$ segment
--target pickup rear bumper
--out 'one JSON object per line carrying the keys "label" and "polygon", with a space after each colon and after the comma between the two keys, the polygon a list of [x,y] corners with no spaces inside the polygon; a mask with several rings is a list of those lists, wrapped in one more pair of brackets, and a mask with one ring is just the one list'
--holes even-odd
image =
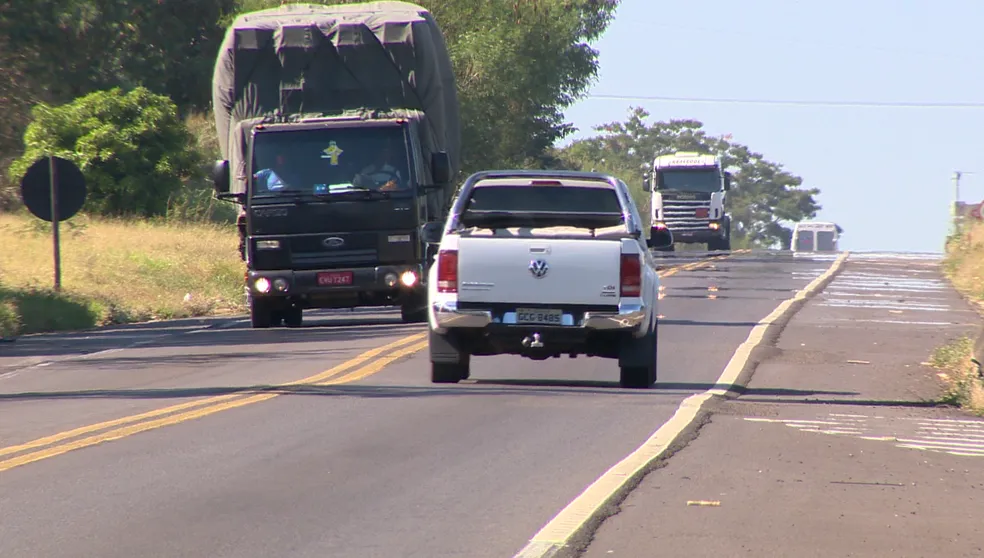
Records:
{"label": "pickup rear bumper", "polygon": [[[508,311],[501,316],[493,315],[493,311],[474,309],[459,309],[457,303],[452,301],[433,302],[432,309],[437,327],[441,329],[481,329],[491,325],[500,326],[514,326],[525,329],[539,327],[534,324],[517,324],[514,313]],[[565,325],[557,326],[544,325],[545,328],[580,329],[599,331],[627,331],[638,330],[645,322],[647,309],[643,304],[619,303],[618,312],[585,312],[577,324],[573,315],[564,314]]]}

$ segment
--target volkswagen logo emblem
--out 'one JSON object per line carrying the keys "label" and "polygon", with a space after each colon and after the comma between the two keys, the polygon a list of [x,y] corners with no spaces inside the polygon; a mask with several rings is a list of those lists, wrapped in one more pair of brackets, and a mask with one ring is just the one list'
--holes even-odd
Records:
{"label": "volkswagen logo emblem", "polygon": [[548,273],[549,267],[546,261],[542,260],[534,260],[530,262],[530,263],[528,268],[533,276],[537,278],[542,278]]}
{"label": "volkswagen logo emblem", "polygon": [[323,240],[322,243],[325,247],[330,248],[337,248],[342,246],[345,242],[343,238],[337,237],[328,237]]}

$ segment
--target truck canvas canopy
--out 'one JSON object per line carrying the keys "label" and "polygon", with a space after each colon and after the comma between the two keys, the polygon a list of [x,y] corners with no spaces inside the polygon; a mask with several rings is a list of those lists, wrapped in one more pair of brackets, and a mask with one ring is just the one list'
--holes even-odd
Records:
{"label": "truck canvas canopy", "polygon": [[426,161],[433,152],[447,151],[453,169],[458,169],[460,137],[459,110],[454,78],[445,41],[431,14],[421,7],[407,2],[388,1],[348,5],[327,6],[308,4],[291,4],[241,15],[232,23],[221,45],[213,76],[213,101],[218,139],[222,154],[230,163],[233,178],[232,193],[245,192],[245,162],[249,133],[257,123],[326,116],[347,116],[363,119],[385,117],[420,119],[421,123],[421,148]]}

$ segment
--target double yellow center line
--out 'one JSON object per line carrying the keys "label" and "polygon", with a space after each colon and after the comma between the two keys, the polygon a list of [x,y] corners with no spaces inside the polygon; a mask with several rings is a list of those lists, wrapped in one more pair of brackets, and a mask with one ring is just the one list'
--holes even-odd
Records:
{"label": "double yellow center line", "polygon": [[299,380],[265,388],[263,393],[251,395],[240,393],[207,398],[82,427],[39,439],[20,445],[0,449],[0,472],[79,449],[122,438],[143,432],[199,418],[223,411],[276,398],[292,386],[327,386],[345,384],[363,379],[381,370],[396,360],[414,354],[427,346],[426,333],[418,333],[365,352],[354,358],[318,374]]}
{"label": "double yellow center line", "polygon": [[[395,361],[415,354],[428,346],[427,332],[407,336],[388,344],[367,351],[324,372],[295,381],[263,388],[259,394],[238,393],[201,399],[122,418],[81,427],[38,439],[19,445],[0,448],[0,472],[76,450],[119,439],[143,432],[200,418],[223,411],[269,400],[289,392],[289,388],[299,386],[328,386],[345,384],[361,380],[380,371]],[[673,267],[659,272],[660,277],[667,277],[678,272],[704,267],[728,254]]]}

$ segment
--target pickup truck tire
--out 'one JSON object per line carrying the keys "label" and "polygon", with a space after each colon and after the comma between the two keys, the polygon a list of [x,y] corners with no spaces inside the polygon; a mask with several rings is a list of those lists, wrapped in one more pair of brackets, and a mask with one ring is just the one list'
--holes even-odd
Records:
{"label": "pickup truck tire", "polygon": [[452,336],[441,335],[431,331],[429,335],[429,342],[432,383],[456,383],[470,377],[470,355],[460,349]]}
{"label": "pickup truck tire", "polygon": [[467,378],[468,372],[468,366],[464,365],[449,363],[432,363],[432,368],[431,379],[432,383],[457,383],[462,380]]}
{"label": "pickup truck tire", "polygon": [[658,322],[643,338],[629,338],[624,342],[619,356],[620,374],[620,384],[622,388],[641,389],[649,389],[657,380],[658,330]]}

